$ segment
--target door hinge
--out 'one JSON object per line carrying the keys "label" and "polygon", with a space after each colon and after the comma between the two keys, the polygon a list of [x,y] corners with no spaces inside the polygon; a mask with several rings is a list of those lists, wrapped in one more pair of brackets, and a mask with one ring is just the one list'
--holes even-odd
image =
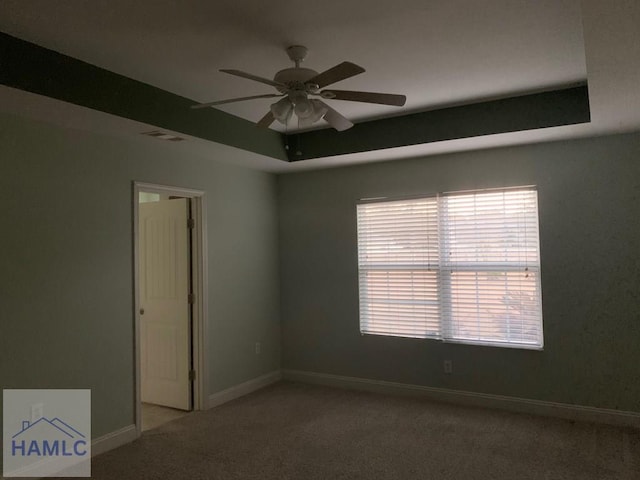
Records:
{"label": "door hinge", "polygon": [[189,373],[189,380],[191,381],[195,381],[196,377],[196,373],[195,370],[190,370]]}
{"label": "door hinge", "polygon": [[195,219],[191,218],[190,217],[187,221],[187,226],[190,230],[191,229],[195,228]]}
{"label": "door hinge", "polygon": [[191,293],[189,294],[188,295],[188,303],[190,304],[194,304],[195,302],[195,294]]}

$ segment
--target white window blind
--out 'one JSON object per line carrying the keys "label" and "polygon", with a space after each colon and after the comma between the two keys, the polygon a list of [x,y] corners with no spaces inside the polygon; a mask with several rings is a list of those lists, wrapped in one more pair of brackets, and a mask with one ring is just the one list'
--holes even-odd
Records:
{"label": "white window blind", "polygon": [[397,201],[362,205],[358,205],[358,220],[360,279],[361,330],[366,333],[414,337],[440,337],[440,310],[438,276],[439,253],[438,236],[438,215],[436,197],[417,200]]}
{"label": "white window blind", "polygon": [[417,199],[358,204],[358,237],[361,332],[371,334],[441,339],[456,342],[539,348],[543,345],[537,200],[537,193],[532,187],[507,190],[455,193]]}

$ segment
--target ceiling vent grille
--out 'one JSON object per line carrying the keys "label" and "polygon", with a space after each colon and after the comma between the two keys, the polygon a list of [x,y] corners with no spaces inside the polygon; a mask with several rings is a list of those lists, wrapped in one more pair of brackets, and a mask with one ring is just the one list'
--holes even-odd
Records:
{"label": "ceiling vent grille", "polygon": [[175,135],[161,131],[157,130],[155,131],[143,132],[142,135],[153,137],[161,140],[172,141],[176,142],[185,140],[185,138],[179,137]]}

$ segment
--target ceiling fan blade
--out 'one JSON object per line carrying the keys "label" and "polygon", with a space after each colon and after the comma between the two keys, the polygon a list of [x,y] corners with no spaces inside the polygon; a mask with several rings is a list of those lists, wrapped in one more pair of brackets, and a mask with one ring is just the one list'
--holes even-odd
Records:
{"label": "ceiling fan blade", "polygon": [[315,84],[320,88],[354,76],[359,74],[365,72],[365,69],[357,65],[350,62],[343,62],[319,74],[305,82],[307,84]]}
{"label": "ceiling fan blade", "polygon": [[264,95],[259,95],[235,98],[218,101],[210,102],[191,106],[192,109],[198,109],[236,102],[255,99],[280,97],[283,95],[277,94],[262,94]]}
{"label": "ceiling fan blade", "polygon": [[334,90],[323,90],[320,94],[323,98],[330,99],[343,100],[359,102],[372,103],[396,106],[404,106],[406,101],[406,96],[402,95],[381,93],[356,91]]}
{"label": "ceiling fan blade", "polygon": [[343,131],[348,129],[354,126],[354,124],[341,114],[329,106],[324,102],[320,102],[327,110],[323,118],[335,129],[338,131]]}
{"label": "ceiling fan blade", "polygon": [[275,118],[271,110],[261,118],[256,124],[258,126],[264,128],[268,128],[275,120]]}
{"label": "ceiling fan blade", "polygon": [[279,88],[287,89],[287,86],[281,83],[265,78],[261,77],[248,73],[238,70],[226,69],[222,69],[219,71],[226,73],[237,76],[252,80],[269,85]]}

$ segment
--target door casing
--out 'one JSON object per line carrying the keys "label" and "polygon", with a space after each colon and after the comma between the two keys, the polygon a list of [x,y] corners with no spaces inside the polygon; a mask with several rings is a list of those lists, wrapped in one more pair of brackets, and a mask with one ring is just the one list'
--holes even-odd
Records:
{"label": "door casing", "polygon": [[191,214],[196,223],[192,231],[191,249],[192,290],[195,295],[192,311],[192,329],[191,336],[193,360],[193,368],[195,372],[195,379],[193,383],[193,410],[203,410],[208,408],[208,340],[207,331],[208,305],[207,245],[206,204],[205,192],[186,188],[154,184],[134,181],[132,191],[133,221],[133,251],[134,301],[134,355],[135,403],[135,423],[138,437],[142,431],[141,373],[140,342],[140,317],[139,272],[139,235],[138,222],[139,216],[138,201],[140,191],[189,198],[191,202]]}

